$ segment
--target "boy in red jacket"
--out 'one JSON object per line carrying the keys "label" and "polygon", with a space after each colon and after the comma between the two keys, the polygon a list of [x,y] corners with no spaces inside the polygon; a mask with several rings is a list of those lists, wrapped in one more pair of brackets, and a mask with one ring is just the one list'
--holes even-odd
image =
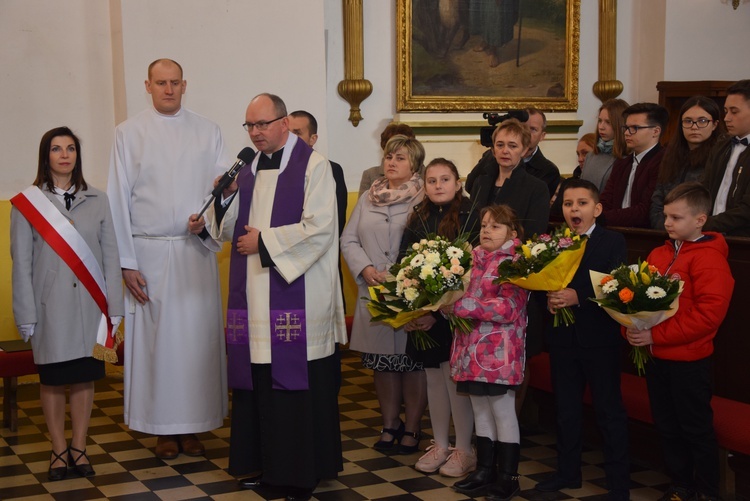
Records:
{"label": "boy in red jacket", "polygon": [[700,501],[719,499],[719,469],[718,446],[713,427],[713,414],[711,406],[711,355],[713,351],[713,339],[728,310],[734,283],[727,261],[728,245],[721,234],[701,231],[712,206],[709,191],[698,183],[684,183],[673,189],[664,200],[665,228],[671,239],[650,253],[646,261],[658,268],[663,275],[677,275],[685,282],[675,316],[647,330],[639,331],[629,328],[625,335],[632,346],[650,346],[653,360],[648,363],[646,373],[649,396],[654,422],[661,437],[667,473],[671,478],[672,486],[659,500],[664,501],[684,501],[694,496]]}

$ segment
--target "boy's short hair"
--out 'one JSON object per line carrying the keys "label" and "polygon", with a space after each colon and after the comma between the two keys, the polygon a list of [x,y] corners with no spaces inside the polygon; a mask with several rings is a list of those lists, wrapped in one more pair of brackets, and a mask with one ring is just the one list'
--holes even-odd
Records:
{"label": "boy's short hair", "polygon": [[747,79],[738,81],[732,85],[727,89],[727,95],[731,95],[735,94],[738,95],[742,95],[746,101],[750,101],[750,80]]}
{"label": "boy's short hair", "polygon": [[595,184],[590,181],[578,178],[570,178],[563,181],[564,185],[561,195],[564,201],[564,195],[566,190],[578,188],[583,188],[589,191],[595,203],[600,203],[600,196],[599,191]]}
{"label": "boy's short hair", "polygon": [[631,105],[622,112],[623,118],[623,124],[630,115],[639,114],[645,114],[649,125],[660,127],[660,135],[663,135],[666,129],[669,119],[669,112],[665,107],[655,103],[644,102]]}
{"label": "boy's short hair", "polygon": [[699,182],[687,182],[678,185],[667,194],[664,200],[664,206],[674,203],[683,199],[694,214],[710,214],[712,207],[710,191]]}

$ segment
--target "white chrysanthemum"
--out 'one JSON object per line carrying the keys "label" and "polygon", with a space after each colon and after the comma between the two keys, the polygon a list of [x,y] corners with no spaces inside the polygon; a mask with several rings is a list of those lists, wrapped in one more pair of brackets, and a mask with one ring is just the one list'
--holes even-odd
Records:
{"label": "white chrysanthemum", "polygon": [[532,247],[531,252],[532,256],[536,257],[537,256],[542,252],[546,250],[548,246],[544,243],[538,243]]}
{"label": "white chrysanthemum", "polygon": [[439,265],[441,260],[440,258],[440,254],[436,252],[426,252],[425,255],[425,264],[434,267]]}
{"label": "white chrysanthemum", "polygon": [[423,254],[418,254],[411,260],[410,265],[413,267],[417,267],[421,266],[424,262],[425,259]]}
{"label": "white chrysanthemum", "polygon": [[464,251],[454,246],[451,246],[446,249],[446,255],[450,258],[455,258],[459,259],[464,256]]}
{"label": "white chrysanthemum", "polygon": [[650,299],[657,299],[665,297],[666,293],[664,289],[660,287],[656,286],[652,286],[647,288],[646,292],[646,296]]}
{"label": "white chrysanthemum", "polygon": [[433,277],[435,276],[435,272],[434,267],[429,265],[426,265],[421,268],[420,275],[419,275],[422,280],[426,280],[428,278]]}
{"label": "white chrysanthemum", "polygon": [[404,296],[407,301],[412,302],[417,299],[418,295],[418,290],[412,287],[410,287],[404,290]]}
{"label": "white chrysanthemum", "polygon": [[602,285],[602,292],[606,294],[616,291],[619,284],[617,280],[613,279]]}

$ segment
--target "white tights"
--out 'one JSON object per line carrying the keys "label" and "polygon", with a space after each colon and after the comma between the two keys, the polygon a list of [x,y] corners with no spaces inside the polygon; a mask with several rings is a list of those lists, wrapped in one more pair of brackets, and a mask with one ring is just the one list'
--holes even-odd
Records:
{"label": "white tights", "polygon": [[495,396],[470,396],[471,403],[473,408],[477,436],[487,437],[494,441],[509,443],[520,443],[520,434],[517,416],[515,410],[515,391],[509,390],[505,395]]}
{"label": "white tights", "polygon": [[446,361],[440,364],[440,368],[425,368],[427,383],[427,396],[433,433],[435,442],[438,447],[447,449],[449,445],[449,431],[451,415],[453,419],[456,438],[456,450],[471,451],[471,442],[474,420],[471,401],[467,395],[458,394],[456,390],[456,384],[450,376],[450,363]]}

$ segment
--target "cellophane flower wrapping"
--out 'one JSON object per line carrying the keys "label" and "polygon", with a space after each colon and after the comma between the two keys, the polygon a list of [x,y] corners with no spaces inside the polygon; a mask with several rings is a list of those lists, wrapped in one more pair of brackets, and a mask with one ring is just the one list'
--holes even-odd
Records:
{"label": "cellophane flower wrapping", "polygon": [[[516,253],[513,259],[504,261],[499,266],[497,283],[509,282],[524,289],[534,291],[555,291],[564,289],[572,280],[578,268],[584,253],[587,237],[578,235],[566,225],[562,225],[549,234],[537,235],[516,247]],[[555,314],[554,321],[555,328],[561,323],[567,326],[573,324],[575,320],[572,310],[567,307],[559,309]]]}
{"label": "cellophane flower wrapping", "polygon": [[[595,295],[591,300],[598,304],[617,322],[626,328],[633,327],[639,330],[649,329],[675,315],[679,307],[679,297],[685,284],[676,277],[669,277],[660,274],[656,267],[645,261],[640,261],[636,264],[630,265],[623,264],[608,274],[590,270],[590,276]],[[645,374],[645,367],[651,356],[650,347],[636,346],[631,348],[631,357],[639,375]]]}
{"label": "cellophane flower wrapping", "polygon": [[[367,307],[372,316],[371,322],[383,322],[395,328],[400,328],[410,321],[454,303],[462,297],[469,282],[472,257],[471,246],[463,235],[452,241],[437,236],[431,235],[414,244],[407,255],[399,262],[392,266],[384,283],[375,287],[370,287]],[[424,331],[410,331],[415,347],[422,350],[435,346],[435,341]],[[471,322],[452,315],[448,316],[452,328],[464,332],[471,332]]]}

